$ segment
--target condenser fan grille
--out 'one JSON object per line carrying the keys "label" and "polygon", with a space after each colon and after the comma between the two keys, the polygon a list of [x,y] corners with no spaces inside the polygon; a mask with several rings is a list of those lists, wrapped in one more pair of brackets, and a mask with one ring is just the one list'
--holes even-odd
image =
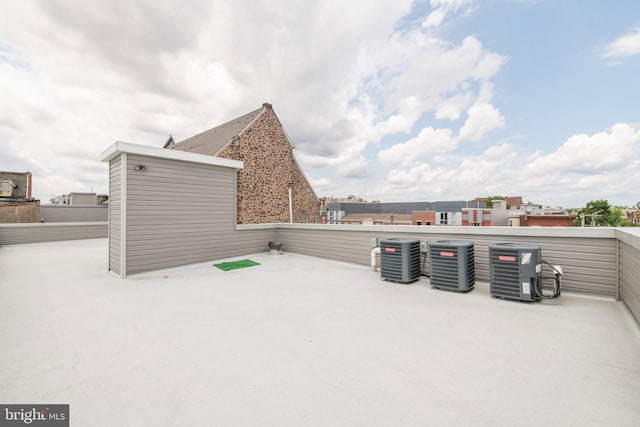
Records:
{"label": "condenser fan grille", "polygon": [[520,266],[519,254],[517,250],[495,250],[491,252],[490,261],[493,268],[491,287],[491,291],[494,295],[509,298],[520,298]]}

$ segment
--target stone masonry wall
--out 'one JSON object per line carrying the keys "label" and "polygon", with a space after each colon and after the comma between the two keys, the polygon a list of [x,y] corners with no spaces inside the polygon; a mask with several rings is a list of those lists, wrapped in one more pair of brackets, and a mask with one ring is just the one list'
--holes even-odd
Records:
{"label": "stone masonry wall", "polygon": [[271,108],[267,108],[241,136],[235,139],[220,152],[217,156],[245,162],[244,168],[238,172],[237,195],[237,224],[245,224],[289,222],[289,202],[288,189],[292,188],[293,223],[303,222],[305,212],[309,223],[320,223],[320,204],[294,158],[292,148],[279,121]]}

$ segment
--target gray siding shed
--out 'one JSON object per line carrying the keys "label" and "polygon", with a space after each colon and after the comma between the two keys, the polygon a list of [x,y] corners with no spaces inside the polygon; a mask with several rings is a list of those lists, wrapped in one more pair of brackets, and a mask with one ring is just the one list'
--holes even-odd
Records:
{"label": "gray siding shed", "polygon": [[102,159],[110,163],[109,244],[109,269],[121,276],[162,268],[172,267],[249,253],[254,249],[264,250],[266,243],[262,238],[272,239],[276,232],[260,230],[239,233],[235,226],[235,207],[236,171],[242,167],[242,162],[203,155],[117,142],[103,153]]}
{"label": "gray siding shed", "polygon": [[126,160],[126,153],[111,159],[109,166],[109,187],[110,191],[109,212],[109,229],[108,233],[109,241],[109,253],[108,268],[116,274],[121,274],[121,249],[122,191],[122,183],[123,177],[121,173],[122,159]]}

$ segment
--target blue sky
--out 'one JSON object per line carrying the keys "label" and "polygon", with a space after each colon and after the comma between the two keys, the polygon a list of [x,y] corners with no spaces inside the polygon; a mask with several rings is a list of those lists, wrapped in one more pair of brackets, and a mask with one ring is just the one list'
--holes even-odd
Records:
{"label": "blue sky", "polygon": [[611,2],[605,5],[600,1],[520,2],[490,1],[485,3],[469,16],[455,21],[447,31],[447,37],[455,37],[456,33],[465,30],[477,35],[488,48],[508,56],[508,62],[496,77],[495,84],[500,88],[497,101],[510,116],[510,122],[531,137],[530,141],[551,148],[568,135],[585,132],[589,134],[595,133],[618,121],[631,122],[639,120],[636,100],[640,94],[640,85],[633,83],[640,69],[638,60],[603,59],[602,52],[606,45],[623,34],[640,26],[640,7],[634,2]]}
{"label": "blue sky", "polygon": [[32,171],[36,196],[46,203],[52,195],[78,191],[108,192],[106,165],[99,162],[100,153],[116,140],[161,147],[170,133],[179,141],[271,102],[293,141],[297,158],[319,196],[356,194],[372,201],[427,201],[461,199],[492,195],[522,195],[526,201],[577,208],[594,199],[608,199],[612,204],[633,205],[640,200],[636,182],[640,182],[640,3],[634,1],[434,0],[326,1],[315,4],[297,0],[230,2],[111,1],[107,2],[26,0],[5,5],[0,22],[0,170]]}

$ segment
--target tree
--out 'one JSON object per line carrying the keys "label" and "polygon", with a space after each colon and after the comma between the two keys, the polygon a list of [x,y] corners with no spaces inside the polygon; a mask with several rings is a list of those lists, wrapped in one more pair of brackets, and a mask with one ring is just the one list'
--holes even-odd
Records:
{"label": "tree", "polygon": [[592,200],[586,204],[585,208],[578,210],[578,216],[574,222],[574,226],[579,226],[583,225],[590,226],[611,226],[616,227],[629,225],[628,224],[624,208],[611,206],[607,200]]}
{"label": "tree", "polygon": [[[481,202],[485,203],[487,208],[491,209],[492,207],[493,209],[493,200],[506,200],[506,197],[504,196],[491,196],[493,197],[488,197],[483,199]],[[511,206],[507,205],[507,209]]]}
{"label": "tree", "polygon": [[625,227],[623,226],[629,226],[629,223],[628,218],[626,212],[626,207],[620,206],[614,206],[616,207],[612,207],[612,217],[615,219],[616,225],[613,226]]}

